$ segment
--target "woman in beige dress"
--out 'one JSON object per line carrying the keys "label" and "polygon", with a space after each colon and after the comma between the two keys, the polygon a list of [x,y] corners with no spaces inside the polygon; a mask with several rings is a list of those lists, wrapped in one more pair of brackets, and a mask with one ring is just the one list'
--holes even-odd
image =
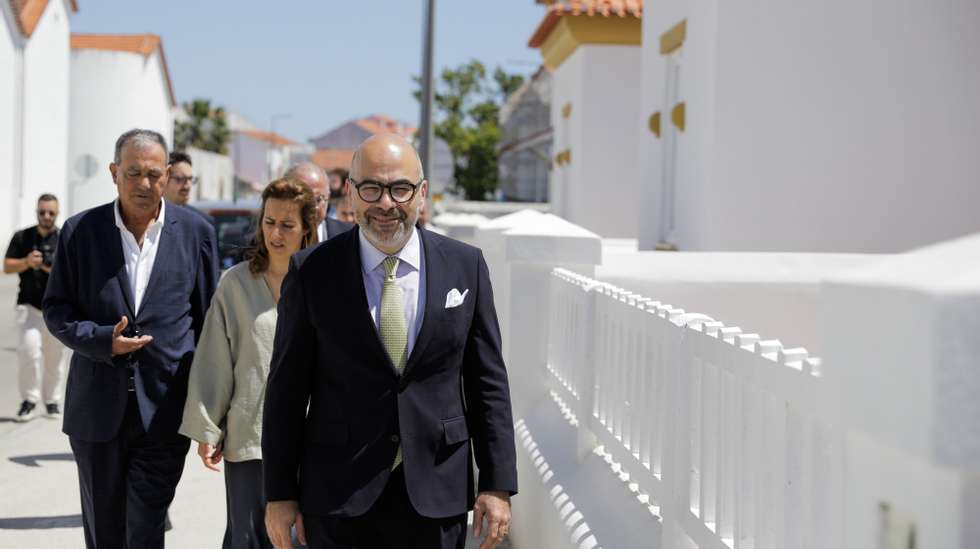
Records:
{"label": "woman in beige dress", "polygon": [[289,179],[280,179],[270,183],[263,192],[255,249],[250,254],[247,261],[234,266],[222,275],[207,315],[190,374],[188,393],[180,433],[196,441],[199,455],[205,467],[219,472],[218,463],[224,458],[227,507],[227,521],[223,549],[263,549],[272,547],[265,531],[261,455],[261,431],[263,402],[275,335],[280,288],[292,254],[316,242],[316,202],[311,188],[304,183]]}

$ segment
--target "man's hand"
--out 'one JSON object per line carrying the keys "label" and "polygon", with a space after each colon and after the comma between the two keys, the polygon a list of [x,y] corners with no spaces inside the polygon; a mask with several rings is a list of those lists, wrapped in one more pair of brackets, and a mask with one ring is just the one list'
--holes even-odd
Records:
{"label": "man's hand", "polygon": [[474,527],[473,531],[474,537],[479,538],[484,529],[482,524],[485,516],[487,521],[487,536],[479,549],[494,549],[508,533],[511,520],[510,496],[506,492],[494,491],[480,493],[474,506]]}
{"label": "man's hand", "polygon": [[43,255],[41,251],[35,250],[30,253],[25,259],[27,266],[32,269],[39,269],[43,264]]}
{"label": "man's hand", "polygon": [[112,356],[132,353],[142,348],[153,340],[152,336],[147,335],[143,335],[136,338],[125,337],[121,335],[128,324],[128,318],[124,315],[116,325],[113,330],[113,335],[111,351]]}
{"label": "man's hand", "polygon": [[214,471],[220,472],[222,470],[217,467],[217,465],[222,460],[222,449],[218,446],[207,443],[199,442],[197,452],[205,467]]}
{"label": "man's hand", "polygon": [[266,530],[270,540],[276,549],[293,549],[292,541],[289,528],[295,524],[298,540],[303,545],[307,545],[302,515],[299,511],[298,502],[290,500],[283,501],[271,501],[267,503],[265,517]]}

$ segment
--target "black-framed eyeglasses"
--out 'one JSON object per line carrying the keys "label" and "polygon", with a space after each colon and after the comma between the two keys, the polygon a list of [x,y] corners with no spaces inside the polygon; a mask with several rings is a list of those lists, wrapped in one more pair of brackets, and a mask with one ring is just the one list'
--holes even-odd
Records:
{"label": "black-framed eyeglasses", "polygon": [[370,180],[359,182],[349,177],[348,180],[355,188],[360,198],[364,201],[370,203],[375,203],[381,200],[386,189],[394,202],[399,204],[406,203],[412,200],[418,188],[422,184],[422,179],[417,183],[413,183],[403,180],[398,181],[388,184],[384,184]]}

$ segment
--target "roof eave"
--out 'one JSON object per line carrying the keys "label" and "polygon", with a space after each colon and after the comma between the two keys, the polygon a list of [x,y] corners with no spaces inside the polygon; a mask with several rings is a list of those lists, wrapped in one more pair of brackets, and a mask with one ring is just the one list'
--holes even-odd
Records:
{"label": "roof eave", "polygon": [[545,41],[557,25],[562,15],[562,11],[557,9],[549,8],[541,22],[536,29],[529,40],[528,46],[532,48],[539,48]]}

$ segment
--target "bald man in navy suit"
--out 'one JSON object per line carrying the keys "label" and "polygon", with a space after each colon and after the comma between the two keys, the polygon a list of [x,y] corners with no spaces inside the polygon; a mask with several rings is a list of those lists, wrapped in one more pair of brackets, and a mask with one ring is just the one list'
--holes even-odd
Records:
{"label": "bald man in navy suit", "polygon": [[416,152],[402,137],[380,134],[365,141],[355,154],[348,186],[358,226],[318,246],[295,255],[283,285],[274,350],[265,403],[262,448],[267,500],[266,526],[275,547],[292,547],[288,532],[292,524],[310,547],[360,549],[397,547],[464,548],[468,510],[475,510],[474,535],[486,535],[482,548],[494,548],[507,534],[511,520],[510,497],[517,492],[516,454],[508,381],[487,266],[479,249],[423,229],[416,222],[428,189]]}

